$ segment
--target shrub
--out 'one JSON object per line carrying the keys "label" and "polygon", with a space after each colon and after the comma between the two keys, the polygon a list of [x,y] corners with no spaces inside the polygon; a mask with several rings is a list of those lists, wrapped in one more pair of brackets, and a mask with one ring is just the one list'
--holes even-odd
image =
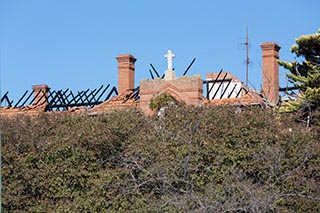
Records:
{"label": "shrub", "polygon": [[2,209],[7,212],[17,211],[26,212],[45,212],[53,210],[57,212],[99,212],[140,211],[204,211],[233,212],[304,211],[313,212],[319,210],[319,164],[320,160],[319,127],[316,122],[312,128],[305,129],[301,123],[296,122],[297,114],[278,114],[264,109],[252,107],[239,108],[233,107],[202,107],[198,108],[182,105],[167,106],[166,115],[159,117],[148,117],[137,111],[124,111],[91,117],[85,115],[45,114],[35,117],[20,116],[12,118],[1,118],[2,144],[2,178],[3,182]]}

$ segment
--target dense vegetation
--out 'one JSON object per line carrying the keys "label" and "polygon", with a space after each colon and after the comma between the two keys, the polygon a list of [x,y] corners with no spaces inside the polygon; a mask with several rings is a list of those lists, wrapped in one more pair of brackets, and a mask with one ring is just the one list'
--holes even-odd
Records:
{"label": "dense vegetation", "polygon": [[303,35],[296,39],[296,45],[291,46],[291,52],[295,54],[300,61],[287,62],[283,61],[279,61],[279,64],[290,71],[287,75],[289,81],[295,85],[299,90],[299,96],[297,101],[291,101],[287,103],[282,109],[282,110],[287,112],[292,111],[301,110],[308,111],[310,115],[313,110],[319,108],[320,104],[320,28],[318,33],[306,35]]}
{"label": "dense vegetation", "polygon": [[313,126],[306,129],[304,125],[296,121],[297,114],[280,114],[260,108],[235,108],[170,106],[161,117],[148,117],[137,111],[116,112],[92,117],[85,115],[55,114],[45,114],[35,117],[20,116],[13,118],[1,118],[2,144],[2,211],[7,212],[111,212],[132,211],[139,212],[150,211],[154,212],[179,211],[239,212],[316,212],[320,210],[320,190],[319,186],[320,176],[320,146],[319,142],[320,130],[319,119],[313,119]]}

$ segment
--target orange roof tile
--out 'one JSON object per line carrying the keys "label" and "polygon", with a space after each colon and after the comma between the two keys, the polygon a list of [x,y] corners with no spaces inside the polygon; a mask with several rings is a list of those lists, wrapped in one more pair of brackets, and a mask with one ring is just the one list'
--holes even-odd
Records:
{"label": "orange roof tile", "polygon": [[127,90],[121,94],[110,99],[105,102],[98,105],[90,110],[88,111],[93,112],[102,112],[115,110],[124,109],[130,109],[135,108],[138,106],[138,102],[133,98],[134,92],[131,90]]}
{"label": "orange roof tile", "polygon": [[256,92],[251,90],[247,90],[248,92],[240,97],[236,98],[232,98],[216,99],[211,100],[205,99],[204,100],[203,104],[208,105],[214,104],[219,105],[249,105],[256,104],[265,105],[263,98]]}
{"label": "orange roof tile", "polygon": [[39,114],[45,111],[47,105],[41,104],[43,105],[29,105],[17,108],[13,107],[1,107],[0,110],[0,114],[2,115],[11,116],[19,114],[30,114],[34,115],[35,114]]}

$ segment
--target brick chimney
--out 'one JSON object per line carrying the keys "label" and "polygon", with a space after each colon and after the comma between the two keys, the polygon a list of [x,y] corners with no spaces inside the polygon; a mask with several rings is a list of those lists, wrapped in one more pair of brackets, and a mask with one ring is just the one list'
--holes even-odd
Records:
{"label": "brick chimney", "polygon": [[276,43],[274,42],[264,42],[264,43],[260,45],[262,50],[262,89],[264,94],[269,101],[274,105],[278,103],[279,99],[279,66],[277,62],[279,58],[279,51],[281,47]]}
{"label": "brick chimney", "polygon": [[118,93],[121,94],[125,91],[129,89],[134,89],[134,77],[135,65],[136,60],[132,55],[128,54],[121,54],[116,57],[116,58],[118,62]]}
{"label": "brick chimney", "polygon": [[31,88],[33,88],[34,98],[33,104],[40,105],[44,104],[48,104],[48,94],[50,89],[48,85],[44,84],[40,85],[35,85]]}

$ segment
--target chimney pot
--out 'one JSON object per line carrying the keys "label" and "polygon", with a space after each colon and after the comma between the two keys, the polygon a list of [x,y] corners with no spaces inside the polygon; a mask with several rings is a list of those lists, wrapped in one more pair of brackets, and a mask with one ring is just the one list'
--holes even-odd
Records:
{"label": "chimney pot", "polygon": [[42,85],[35,85],[31,88],[33,88],[34,98],[33,104],[36,105],[48,104],[48,94],[50,90],[49,86],[45,84],[40,84]]}

